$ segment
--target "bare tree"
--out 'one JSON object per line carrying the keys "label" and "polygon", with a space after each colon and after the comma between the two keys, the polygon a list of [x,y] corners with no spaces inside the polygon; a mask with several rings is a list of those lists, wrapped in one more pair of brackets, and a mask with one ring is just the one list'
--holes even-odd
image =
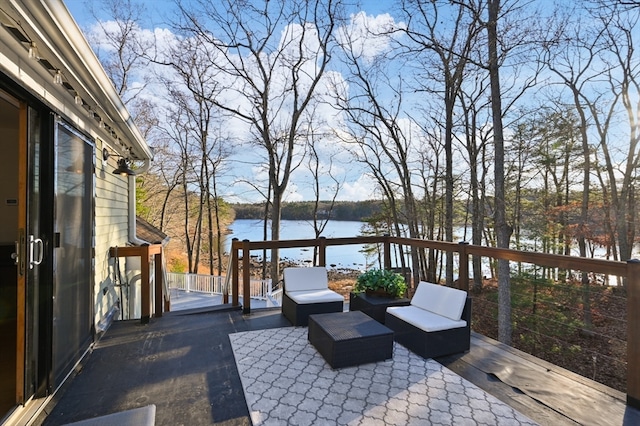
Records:
{"label": "bare tree", "polygon": [[[454,139],[454,111],[457,99],[463,83],[468,62],[479,33],[482,29],[478,15],[470,12],[464,5],[450,5],[443,1],[424,2],[415,0],[402,0],[402,7],[407,23],[404,32],[413,44],[402,44],[410,56],[427,56],[418,62],[424,65],[416,70],[416,90],[433,94],[442,98],[444,109],[444,119],[443,128],[445,160],[445,241],[453,241],[454,199],[453,143]],[[453,253],[447,253],[446,281],[449,286],[453,283]]]}
{"label": "bare tree", "polygon": [[[402,80],[394,75],[392,69],[397,65],[396,58],[386,58],[381,55],[372,59],[362,53],[358,33],[352,34],[345,30],[342,40],[345,62],[349,70],[347,80],[350,92],[342,91],[336,92],[336,106],[346,117],[351,140],[356,142],[353,152],[357,159],[367,165],[390,205],[390,210],[395,217],[395,233],[402,236],[401,223],[406,224],[409,238],[419,238],[418,214],[413,182],[414,176],[413,167],[416,163],[416,144],[413,139],[413,132],[417,130],[403,110],[406,106],[404,100],[405,91]],[[410,252],[414,283],[419,282],[421,268],[419,250],[415,249]],[[405,259],[401,255],[399,267],[403,270],[407,267]],[[389,93],[394,101],[389,103]]]}
{"label": "bare tree", "polygon": [[[166,137],[170,142],[170,152],[168,157],[174,160],[169,164],[176,163],[174,167],[168,169],[164,175],[172,194],[179,195],[181,200],[180,207],[175,209],[180,211],[181,219],[175,228],[163,212],[162,221],[167,229],[171,232],[174,238],[180,236],[187,256],[188,272],[193,272],[199,260],[196,249],[196,240],[199,233],[201,218],[201,210],[198,206],[199,202],[194,202],[193,188],[198,186],[199,180],[196,172],[197,168],[192,159],[198,159],[197,147],[194,143],[192,124],[189,120],[187,109],[188,100],[183,92],[169,88],[168,92],[172,97],[173,101],[167,111],[162,130]],[[174,196],[167,191],[167,199]],[[194,204],[196,204],[194,217]]]}
{"label": "bare tree", "polygon": [[216,271],[214,260],[218,258],[217,269],[219,275],[222,271],[222,227],[220,221],[220,202],[217,192],[217,184],[224,161],[230,156],[229,137],[222,129],[224,122],[213,99],[219,97],[220,87],[219,71],[210,67],[208,58],[211,53],[206,46],[198,43],[191,39],[184,39],[174,45],[168,53],[171,58],[170,64],[173,72],[163,80],[171,96],[171,100],[180,106],[183,113],[184,124],[189,130],[186,137],[191,140],[190,145],[194,147],[192,155],[197,153],[198,157],[192,158],[189,164],[193,166],[198,185],[197,225],[194,240],[195,259],[190,265],[190,272],[198,272],[202,241],[201,231],[206,231],[205,252],[210,274],[214,275]]}
{"label": "bare tree", "polygon": [[[416,185],[423,194],[419,204],[421,237],[431,240],[443,240],[443,224],[445,220],[445,199],[443,185],[444,180],[443,152],[445,148],[442,142],[440,124],[436,122],[420,121],[422,137],[419,150],[419,178]],[[440,282],[442,269],[440,260],[441,251],[434,249],[428,249],[421,260],[423,277],[429,282]]]}
{"label": "bare tree", "polygon": [[[299,2],[276,0],[260,2],[240,2],[229,0],[215,2],[199,1],[178,3],[183,22],[175,26],[180,32],[207,46],[210,53],[208,66],[225,77],[220,95],[209,100],[218,107],[250,126],[252,142],[263,150],[268,166],[271,212],[271,239],[279,240],[282,203],[292,172],[302,161],[297,155],[306,138],[304,134],[304,112],[313,102],[330,58],[333,35],[341,5],[340,1],[322,0]],[[272,249],[272,278],[276,280],[279,274],[278,249]]]}
{"label": "bare tree", "polygon": [[[635,183],[640,157],[640,135],[639,129],[640,105],[632,100],[640,94],[640,63],[635,52],[640,9],[624,7],[620,3],[601,0],[594,0],[585,5],[590,15],[584,16],[579,8],[574,15],[579,18],[564,17],[567,24],[561,27],[562,43],[547,46],[548,66],[569,92],[569,96],[580,121],[584,163],[583,192],[581,222],[584,235],[588,213],[590,181],[591,170],[595,172],[601,183],[605,205],[610,205],[613,217],[609,220],[609,210],[605,215],[605,227],[608,231],[610,241],[617,241],[617,247],[611,247],[614,259],[630,259],[636,237],[635,220]],[[578,238],[581,256],[586,256],[586,243],[580,234]],[[602,159],[602,167],[590,167],[593,154]],[[626,120],[628,127],[626,132],[619,134],[619,122]],[[629,143],[623,147],[619,143],[625,136]],[[578,18],[589,20],[587,25]],[[583,275],[583,283],[589,278]]]}
{"label": "bare tree", "polygon": [[[537,51],[542,40],[540,33],[540,26],[533,22],[537,12],[529,10],[524,13],[523,6],[528,3],[519,1],[482,0],[464,1],[452,0],[453,3],[467,8],[469,12],[475,15],[481,27],[486,30],[486,38],[477,41],[486,48],[486,56],[477,56],[471,62],[488,73],[489,81],[494,153],[494,175],[493,218],[497,247],[508,248],[513,229],[508,222],[505,187],[505,156],[504,117],[527,90],[535,85],[539,73],[540,63],[537,59]],[[498,337],[501,342],[511,344],[511,314],[510,269],[508,260],[499,260],[497,269],[498,281],[499,324]],[[500,70],[510,66],[510,78],[503,81]],[[530,67],[528,74],[522,74],[525,67]]]}
{"label": "bare tree", "polygon": [[[488,60],[487,66],[490,80],[494,143],[494,158],[495,164],[494,168],[495,204],[494,219],[497,237],[497,247],[508,249],[512,230],[506,219],[504,160],[504,139],[502,115],[502,92],[500,84],[500,67],[498,49],[498,27],[500,12],[500,0],[488,0],[488,19],[486,23],[487,32]],[[498,338],[501,343],[511,344],[511,307],[510,270],[508,260],[499,259],[498,264],[498,288],[499,308],[498,319],[499,323]]]}
{"label": "bare tree", "polygon": [[[486,117],[486,110],[489,106],[488,85],[487,79],[483,73],[475,72],[472,77],[467,76],[464,88],[458,93],[460,108],[462,112],[462,126],[464,130],[464,139],[463,144],[467,153],[466,160],[469,166],[469,192],[471,216],[471,240],[473,245],[482,245],[485,226],[485,212],[487,177],[491,162],[487,157],[491,127]],[[481,257],[473,255],[472,259],[473,279],[473,289],[477,291],[481,290],[483,282],[482,266]]]}
{"label": "bare tree", "polygon": [[[308,133],[312,135],[308,146],[309,152],[307,166],[311,173],[314,197],[313,208],[313,217],[312,221],[315,238],[319,238],[324,231],[332,215],[336,200],[344,181],[335,174],[334,167],[334,161],[335,155],[331,155],[323,161],[318,152],[318,147],[323,136],[319,136],[312,132]],[[324,192],[331,194],[327,206],[325,202],[322,209],[320,206]],[[317,254],[318,248],[314,246],[313,265],[317,265]],[[327,178],[330,185],[327,188]]]}
{"label": "bare tree", "polygon": [[[104,68],[114,85],[120,97],[127,105],[143,91],[146,85],[144,78],[140,73],[148,63],[144,56],[144,52],[153,46],[153,40],[147,40],[141,36],[140,25],[141,19],[147,13],[144,5],[134,0],[106,0],[99,2],[86,2],[87,6],[95,19],[100,31],[88,31],[88,38],[97,53]],[[104,13],[112,19],[107,22],[99,18],[100,13]],[[132,78],[137,82],[134,89],[132,83]]]}
{"label": "bare tree", "polygon": [[[606,44],[606,57],[600,58],[614,65],[606,73],[608,85],[613,99],[612,105],[620,101],[628,127],[628,147],[621,161],[617,160],[618,155],[614,152],[613,137],[601,138],[601,147],[606,167],[616,222],[616,231],[621,260],[627,260],[631,258],[633,245],[636,237],[636,203],[635,198],[637,171],[640,164],[640,104],[636,101],[640,93],[640,61],[635,50],[640,19],[640,9],[620,9],[616,7],[604,7],[598,11],[597,17],[604,29],[604,40]],[[600,121],[599,129],[605,130],[609,123]],[[596,104],[592,108],[592,118],[596,116]],[[621,173],[621,178],[616,176]]]}

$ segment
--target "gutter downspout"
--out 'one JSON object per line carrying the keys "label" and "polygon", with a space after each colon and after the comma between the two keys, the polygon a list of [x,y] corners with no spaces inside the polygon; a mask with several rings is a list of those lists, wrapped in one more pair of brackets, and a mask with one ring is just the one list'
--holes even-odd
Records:
{"label": "gutter downspout", "polygon": [[[149,245],[150,243],[141,239],[137,238],[136,223],[136,175],[128,176],[129,208],[128,210],[129,216],[128,220],[129,238],[130,243],[137,245]],[[147,172],[150,166],[150,159],[146,159],[143,166],[135,171],[138,174],[143,174]]]}
{"label": "gutter downspout", "polygon": [[[127,298],[129,318],[140,318],[141,314],[141,260],[137,258],[127,258],[127,262],[125,270],[128,284],[128,293]],[[136,208],[136,175],[127,176],[128,182],[129,201],[128,216],[128,237],[129,243],[139,246],[150,245],[150,243],[137,237]],[[142,167],[136,170],[136,174],[142,174],[146,172],[150,165],[150,160],[147,159]]]}

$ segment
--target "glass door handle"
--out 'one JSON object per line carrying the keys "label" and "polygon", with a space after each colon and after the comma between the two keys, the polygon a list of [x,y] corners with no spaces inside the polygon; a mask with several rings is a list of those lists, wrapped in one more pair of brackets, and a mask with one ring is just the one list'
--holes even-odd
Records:
{"label": "glass door handle", "polygon": [[[44,252],[44,245],[42,239],[36,238],[31,234],[29,237],[29,269],[33,269],[35,265],[36,266],[41,264],[43,260]],[[35,256],[37,250],[37,259]]]}

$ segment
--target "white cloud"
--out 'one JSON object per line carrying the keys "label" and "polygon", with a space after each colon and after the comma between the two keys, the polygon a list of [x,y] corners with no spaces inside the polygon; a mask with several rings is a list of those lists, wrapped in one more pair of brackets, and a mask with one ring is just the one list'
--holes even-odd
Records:
{"label": "white cloud", "polygon": [[301,193],[299,192],[298,187],[295,183],[290,183],[287,187],[286,191],[283,198],[283,201],[288,202],[294,202],[303,201],[305,200],[305,196]]}
{"label": "white cloud", "polygon": [[374,181],[369,176],[362,174],[357,180],[350,182],[345,182],[343,186],[338,200],[343,201],[360,201],[375,198],[375,191],[376,187]]}
{"label": "white cloud", "polygon": [[401,35],[397,30],[405,27],[404,22],[396,23],[394,18],[388,13],[376,15],[377,16],[369,15],[364,10],[352,15],[350,24],[339,31],[339,39],[342,45],[350,45],[350,50],[357,56],[362,56],[366,61],[371,62],[378,56],[390,50],[392,40]]}

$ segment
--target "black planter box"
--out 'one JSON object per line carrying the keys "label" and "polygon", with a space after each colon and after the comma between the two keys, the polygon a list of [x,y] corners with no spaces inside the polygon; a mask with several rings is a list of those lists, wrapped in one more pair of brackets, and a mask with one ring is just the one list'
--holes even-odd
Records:
{"label": "black planter box", "polygon": [[385,324],[385,315],[387,307],[396,306],[407,306],[410,304],[410,300],[406,298],[388,298],[368,295],[364,293],[352,293],[350,295],[349,311],[361,311],[382,324]]}

